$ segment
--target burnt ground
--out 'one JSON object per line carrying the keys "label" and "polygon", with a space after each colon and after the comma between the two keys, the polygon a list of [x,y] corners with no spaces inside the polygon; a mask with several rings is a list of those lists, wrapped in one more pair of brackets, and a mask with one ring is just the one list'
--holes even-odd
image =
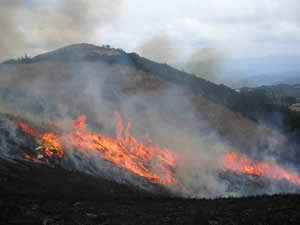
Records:
{"label": "burnt ground", "polygon": [[179,224],[261,224],[300,224],[300,195],[289,195],[263,196],[243,198],[233,198],[209,200],[199,199],[201,200],[174,198],[162,193],[158,195],[139,190],[133,186],[126,184],[119,184],[115,182],[93,177],[80,173],[59,168],[50,168],[44,165],[21,162],[13,163],[0,159],[0,224],[37,224],[41,225],[60,224],[84,225],[95,224]]}

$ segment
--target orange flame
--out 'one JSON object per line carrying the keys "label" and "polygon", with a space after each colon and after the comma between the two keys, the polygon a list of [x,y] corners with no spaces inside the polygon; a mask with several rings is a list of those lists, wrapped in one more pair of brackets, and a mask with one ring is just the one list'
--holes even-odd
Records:
{"label": "orange flame", "polygon": [[[117,166],[128,170],[135,174],[145,178],[153,183],[165,184],[166,185],[173,184],[181,186],[180,182],[174,177],[175,155],[167,149],[156,145],[152,145],[150,140],[147,144],[142,143],[132,136],[130,132],[131,125],[129,122],[126,129],[124,137],[122,135],[124,127],[119,113],[116,113],[117,121],[116,138],[112,138],[99,134],[90,132],[87,128],[85,116],[81,116],[76,120],[73,121],[72,130],[70,133],[62,133],[60,136],[52,132],[41,133],[22,122],[18,122],[18,124],[24,132],[38,138],[41,146],[39,150],[41,154],[45,156],[44,161],[52,157],[65,158],[64,146],[72,151],[81,153],[88,158],[99,157],[103,158],[117,165]],[[44,159],[31,158],[27,154],[26,158],[34,161],[35,162],[39,162]]]}
{"label": "orange flame", "polygon": [[[191,194],[191,191],[185,188],[181,182],[175,176],[175,171],[177,155],[168,149],[152,144],[152,141],[148,135],[145,143],[139,141],[130,134],[131,123],[129,122],[125,130],[120,114],[116,111],[116,118],[117,122],[115,134],[116,138],[111,138],[88,130],[86,122],[86,116],[81,116],[76,120],[73,121],[71,132],[62,132],[58,134],[57,131],[49,132],[40,132],[33,128],[22,122],[17,123],[24,132],[39,139],[40,146],[38,149],[39,153],[39,157],[33,157],[23,153],[23,157],[36,163],[45,162],[50,165],[50,158],[62,159],[66,158],[65,149],[81,154],[90,159],[97,157],[102,158],[113,163],[118,166],[146,179],[151,182],[179,188],[182,191]],[[291,172],[277,165],[262,161],[252,161],[244,155],[228,152],[223,157],[220,166],[223,171],[230,171],[247,175],[262,177],[270,179],[285,180],[295,185],[300,185],[300,177],[297,173]]]}
{"label": "orange flame", "polygon": [[18,122],[17,124],[19,125],[24,132],[31,135],[32,136],[38,137],[40,142],[41,146],[43,146],[43,155],[50,157],[57,155],[57,157],[62,158],[63,158],[64,154],[64,151],[62,147],[58,137],[53,133],[48,132],[46,133],[41,133],[29,127],[29,126],[22,122]]}
{"label": "orange flame", "polygon": [[289,171],[275,164],[262,161],[251,161],[247,156],[235,153],[226,153],[222,162],[222,169],[225,171],[232,171],[238,173],[243,173],[243,174],[256,176],[279,180],[286,180],[291,183],[295,185],[300,185],[300,177],[297,173]]}

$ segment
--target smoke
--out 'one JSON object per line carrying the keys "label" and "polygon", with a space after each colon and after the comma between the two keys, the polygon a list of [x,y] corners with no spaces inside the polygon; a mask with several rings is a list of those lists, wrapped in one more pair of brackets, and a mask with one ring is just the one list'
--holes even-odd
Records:
{"label": "smoke", "polygon": [[24,40],[21,28],[17,26],[17,22],[18,12],[16,9],[22,5],[17,1],[7,1],[1,2],[2,6],[0,8],[0,22],[1,34],[0,49],[1,53],[0,56],[0,60],[13,56],[18,53],[18,49],[23,48],[25,44],[26,41]]}
{"label": "smoke", "polygon": [[[259,158],[270,161],[276,161],[276,157],[272,158],[269,154],[282,148],[279,134],[274,134],[267,129],[262,128],[255,131],[258,136],[266,142],[265,147],[255,146],[250,129],[259,127],[238,115],[238,118],[226,117],[230,111],[218,106],[175,85],[171,85],[148,73],[123,65],[109,65],[104,63],[78,62],[42,62],[29,64],[10,66],[0,68],[0,111],[27,118],[38,126],[43,123],[51,122],[56,118],[65,121],[58,124],[62,130],[71,130],[71,121],[81,115],[87,115],[89,128],[93,131],[109,136],[114,137],[115,123],[114,110],[119,111],[125,122],[132,121],[132,133],[140,140],[144,140],[147,133],[152,139],[153,143],[166,147],[176,154],[177,162],[174,173],[188,191],[184,192],[187,196],[211,198],[215,197],[251,195],[264,193],[293,192],[296,190],[286,185],[281,185],[267,181],[262,183],[254,179],[243,176],[239,176],[224,174],[220,167],[220,162],[225,152],[229,150],[235,152],[245,152],[255,158]],[[144,189],[152,190],[152,186],[139,180],[108,162],[98,157],[82,158],[72,151],[66,151],[72,168],[97,176],[102,176],[122,182],[135,184]],[[2,157],[10,156],[8,149],[15,149],[14,152],[21,149],[34,149],[36,145],[26,146],[26,140],[22,141],[16,127],[3,125],[0,129],[5,130],[1,133],[0,146]],[[247,141],[236,144],[234,149],[232,139],[239,139],[243,135]],[[221,136],[218,130],[221,125],[224,129],[225,135]],[[254,145],[252,150],[247,152],[246,145]],[[14,140],[15,147],[10,146],[9,140]],[[9,135],[1,135],[9,129]],[[195,103],[200,100],[200,106]]]}
{"label": "smoke", "polygon": [[207,48],[203,48],[195,50],[186,62],[184,67],[186,71],[195,74],[200,77],[206,79],[210,81],[215,82],[218,80],[218,76],[220,73],[220,69],[223,61],[224,55],[222,52],[214,48],[210,48],[206,47]]}
{"label": "smoke", "polygon": [[22,0],[10,1],[1,1],[0,16],[1,37],[0,46],[0,61],[12,57],[17,57],[28,53],[35,54],[41,50],[55,48],[72,43],[79,42],[97,42],[97,35],[101,30],[102,27],[116,21],[119,17],[122,4],[122,0],[74,0],[48,1],[46,5],[44,2],[34,0],[26,1]]}
{"label": "smoke", "polygon": [[162,63],[166,63],[170,64],[175,63],[177,59],[179,54],[177,46],[175,41],[170,38],[167,34],[160,34],[147,39],[142,41],[137,51],[142,55],[154,61],[156,61]]}
{"label": "smoke", "polygon": [[149,39],[143,40],[140,44],[137,50],[141,55],[154,61],[162,63],[166,63],[190,73],[194,74],[199,77],[206,79],[210,81],[215,82],[219,81],[219,77],[222,66],[225,56],[224,52],[215,48],[211,47],[205,47],[193,49],[185,56],[185,49],[182,47],[172,38],[166,33],[160,33],[162,34],[155,35]]}

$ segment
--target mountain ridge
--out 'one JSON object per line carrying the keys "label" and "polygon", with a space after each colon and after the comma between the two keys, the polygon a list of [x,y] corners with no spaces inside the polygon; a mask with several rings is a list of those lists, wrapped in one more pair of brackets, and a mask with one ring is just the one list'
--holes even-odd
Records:
{"label": "mountain ridge", "polygon": [[[119,65],[129,70],[135,70],[140,71],[156,79],[164,81],[169,84],[176,85],[190,91],[195,95],[201,96],[216,104],[220,104],[235,113],[240,113],[247,118],[255,122],[259,122],[281,131],[288,132],[300,126],[300,118],[293,112],[291,112],[287,109],[275,105],[264,96],[259,93],[239,93],[232,89],[224,85],[218,85],[194,75],[176,69],[166,64],[159,63],[149,60],[134,53],[127,53],[120,49],[115,49],[108,46],[104,46],[100,47],[95,45],[87,44],[73,44],[50,52],[38,55],[32,58],[19,61],[15,61],[3,62],[2,67],[21,64],[28,65],[36,65],[36,63],[46,63],[51,62],[60,64],[64,62],[71,63],[88,63],[92,67],[98,63],[104,63],[110,65]],[[279,113],[285,122],[279,124],[274,117],[274,113]],[[119,54],[113,54],[117,52]]]}

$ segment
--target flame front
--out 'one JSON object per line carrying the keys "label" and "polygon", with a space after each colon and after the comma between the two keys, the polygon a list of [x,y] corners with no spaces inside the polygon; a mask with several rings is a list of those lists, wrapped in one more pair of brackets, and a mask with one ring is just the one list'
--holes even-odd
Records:
{"label": "flame front", "polygon": [[[45,162],[51,166],[50,159],[66,159],[66,154],[65,149],[81,155],[91,160],[97,157],[107,160],[119,167],[128,170],[134,174],[144,178],[153,183],[175,187],[185,193],[193,194],[176,176],[175,172],[177,164],[176,161],[179,157],[175,152],[157,145],[153,145],[151,140],[148,136],[146,143],[139,141],[130,134],[131,125],[130,121],[125,129],[119,113],[116,112],[117,123],[115,135],[115,138],[108,137],[98,133],[94,133],[88,130],[85,116],[81,116],[76,120],[73,121],[71,132],[63,132],[54,128],[52,132],[40,132],[33,128],[22,122],[17,122],[21,129],[26,133],[37,138],[39,142],[40,146],[36,149],[38,152],[37,156],[33,156],[23,153],[23,157],[36,163]],[[289,171],[276,164],[262,161],[253,161],[246,156],[241,154],[231,152],[227,152],[223,156],[220,162],[218,170],[229,171],[246,175],[255,176],[271,180],[285,180],[294,185],[300,186],[300,177],[297,173]]]}
{"label": "flame front", "polygon": [[32,157],[28,155],[24,155],[25,158],[30,159],[35,162],[45,161],[49,164],[48,158],[56,157],[61,159],[65,157],[64,149],[69,149],[74,152],[80,153],[89,158],[100,157],[113,163],[119,167],[126,169],[131,172],[148,180],[153,183],[181,186],[180,182],[174,177],[175,155],[167,149],[156,145],[151,145],[152,141],[150,140],[145,144],[139,141],[131,135],[130,130],[131,125],[129,122],[126,129],[124,137],[122,136],[124,127],[120,115],[116,112],[117,121],[116,138],[112,138],[96,133],[90,132],[87,128],[85,116],[80,116],[77,120],[73,120],[72,131],[68,133],[57,134],[54,132],[47,132],[43,133],[33,129],[29,126],[22,122],[18,122],[18,124],[24,132],[38,138],[40,143],[38,150],[44,157],[39,159],[38,157]]}
{"label": "flame front", "polygon": [[250,160],[247,156],[240,154],[227,152],[224,156],[221,167],[225,171],[230,171],[244,174],[254,176],[262,177],[270,179],[281,180],[285,180],[295,185],[300,185],[300,178],[299,174],[287,170],[279,166],[279,165],[262,161],[254,161]]}

